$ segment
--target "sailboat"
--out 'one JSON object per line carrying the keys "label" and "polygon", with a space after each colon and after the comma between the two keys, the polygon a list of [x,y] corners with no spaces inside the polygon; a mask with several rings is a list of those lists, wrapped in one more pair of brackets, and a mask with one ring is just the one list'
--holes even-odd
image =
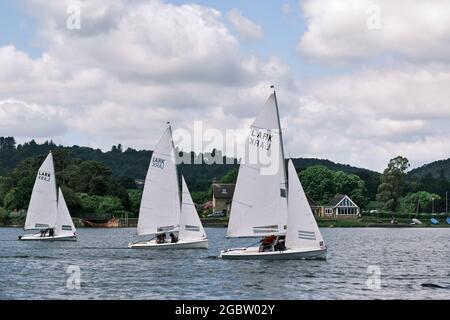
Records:
{"label": "sailboat", "polygon": [[[424,224],[417,218],[419,212],[420,202],[418,199],[416,210],[416,213],[414,218],[410,219],[409,224],[412,225],[420,225]],[[411,218],[411,213],[410,216]]]}
{"label": "sailboat", "polygon": [[[129,243],[128,248],[175,249],[189,249],[208,248],[208,240],[189,191],[183,176],[181,177],[182,183],[182,188],[180,193],[177,169],[174,159],[174,147],[170,123],[168,126],[153,152],[149,167],[145,181],[143,194],[141,202],[137,231],[138,236],[153,235],[153,239]],[[156,237],[167,234],[166,233],[178,234],[178,241],[174,242],[170,239],[161,241],[157,241]]]}
{"label": "sailboat", "polygon": [[40,230],[40,233],[34,234],[27,234],[19,236],[19,240],[25,241],[28,240],[37,240],[42,241],[47,240],[76,240],[77,233],[68,209],[60,187],[57,193],[54,167],[52,153],[50,152],[39,169],[33,189],[25,223],[24,230]]}
{"label": "sailboat", "polygon": [[225,259],[326,259],[327,249],[317,224],[311,210],[296,171],[290,159],[287,170],[284,156],[282,135],[275,90],[270,96],[262,110],[251,126],[249,136],[246,142],[246,151],[250,154],[257,154],[260,159],[271,159],[271,163],[275,163],[275,169],[267,170],[267,165],[261,161],[241,161],[231,208],[227,237],[247,238],[276,237],[281,243],[284,239],[284,245],[277,248],[275,242],[269,246],[269,250],[263,249],[259,246],[254,246],[222,250],[219,257]]}

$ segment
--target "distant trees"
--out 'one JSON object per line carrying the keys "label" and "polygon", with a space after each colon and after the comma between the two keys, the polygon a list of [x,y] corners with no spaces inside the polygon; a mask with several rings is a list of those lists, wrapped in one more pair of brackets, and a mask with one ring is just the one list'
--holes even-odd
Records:
{"label": "distant trees", "polygon": [[10,177],[0,176],[0,207],[3,206],[4,206],[4,199],[7,193],[12,189],[13,185],[11,179],[9,178]]}
{"label": "distant trees", "polygon": [[0,137],[0,150],[5,151],[12,151],[15,149],[16,145],[15,139],[12,137]]}
{"label": "distant trees", "polygon": [[391,211],[396,211],[399,207],[400,202],[399,201],[405,189],[406,185],[406,172],[410,165],[408,159],[402,156],[398,156],[390,160],[388,167],[384,170],[381,183],[378,188],[377,200],[383,204],[383,209]]}
{"label": "distant trees", "polygon": [[[66,201],[72,213],[79,214],[86,212],[99,213],[98,207],[89,210],[91,199],[83,198],[82,193],[98,201],[103,197],[114,197],[120,199],[122,209],[137,215],[139,208],[142,191],[137,189],[135,179],[145,179],[152,151],[124,148],[120,143],[112,147],[110,151],[77,146],[67,147],[55,145],[51,140],[40,144],[33,140],[18,145],[13,137],[0,137],[0,205],[9,209],[18,209],[27,208],[37,170],[50,149],[54,156],[57,184],[62,187]],[[433,164],[413,170],[406,175],[409,164],[407,158],[397,157],[391,160],[383,175],[369,170],[334,163],[329,160],[293,158],[296,169],[300,169],[300,178],[308,195],[318,202],[326,202],[337,193],[347,194],[362,208],[370,199],[378,199],[386,210],[397,210],[403,208],[402,199],[409,193],[424,191],[441,196],[434,201],[436,210],[445,211],[445,191],[450,191],[449,169],[450,160],[437,161]],[[214,177],[222,183],[235,183],[239,167],[238,163],[228,164],[190,164],[184,163],[178,166],[178,173],[184,175],[195,203],[200,204],[212,199],[211,183]],[[192,152],[184,155],[192,160],[200,161],[205,156],[210,159],[223,157],[223,163],[232,163],[217,150],[205,155]],[[102,208],[107,208],[106,203],[114,203],[109,199]]]}
{"label": "distant trees", "polygon": [[423,191],[419,191],[414,193],[409,193],[405,196],[400,199],[400,210],[405,213],[413,213],[417,212],[418,213],[426,211],[430,212],[433,211],[432,205],[434,201],[440,200],[442,198],[436,194]]}
{"label": "distant trees", "polygon": [[[116,212],[126,210],[131,210],[131,205],[128,193],[121,181],[113,177],[110,169],[102,163],[97,161],[84,161],[73,158],[72,154],[69,150],[61,149],[56,149],[53,153],[57,183],[62,189],[65,197],[66,202],[71,212],[79,214],[88,213],[99,214]],[[4,206],[7,210],[22,209],[26,209],[28,206],[36,176],[37,171],[44,159],[46,154],[35,157],[26,159],[22,161],[6,176],[0,176],[0,206]],[[130,180],[122,178],[130,185]]]}
{"label": "distant trees", "polygon": [[238,168],[233,168],[224,175],[220,180],[221,183],[229,183],[233,184],[236,183],[238,172]]}
{"label": "distant trees", "polygon": [[124,207],[120,199],[116,197],[112,196],[106,196],[101,198],[101,200],[98,204],[97,212],[100,213],[104,213],[102,214],[108,213],[112,214],[116,212],[118,212],[124,210]]}
{"label": "distant trees", "polygon": [[143,191],[141,190],[136,189],[134,190],[128,190],[128,194],[130,202],[130,210],[133,214],[137,215],[139,211],[142,195]]}
{"label": "distant trees", "polygon": [[337,194],[346,194],[358,205],[363,208],[367,205],[368,201],[367,192],[364,181],[356,175],[352,174],[347,174],[341,171],[335,172],[323,166],[319,165],[309,167],[299,173],[299,177],[302,183],[305,193],[314,200],[320,203],[326,203]]}
{"label": "distant trees", "polygon": [[305,193],[315,201],[322,203],[326,202],[336,195],[336,190],[334,182],[334,172],[326,168],[325,166],[318,165],[316,166],[312,166],[300,172],[299,177],[304,189]]}

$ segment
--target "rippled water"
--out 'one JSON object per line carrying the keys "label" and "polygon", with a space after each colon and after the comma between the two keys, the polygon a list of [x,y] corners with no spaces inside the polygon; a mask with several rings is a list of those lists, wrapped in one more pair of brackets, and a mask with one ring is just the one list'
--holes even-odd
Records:
{"label": "rippled water", "polygon": [[[253,239],[225,239],[225,228],[206,228],[210,242],[210,250],[163,251],[133,250],[126,248],[128,242],[134,239],[135,229],[80,229],[78,242],[22,242],[16,240],[22,229],[0,227],[0,299],[7,299],[325,299],[450,299],[450,229],[398,229],[394,228],[380,229],[357,228],[321,229],[329,247],[329,259],[325,261],[229,261],[216,258],[220,249],[251,244]],[[79,266],[81,273],[81,289],[70,289],[65,286],[69,275],[66,271],[69,265]],[[369,289],[367,285],[368,276],[367,269],[371,264],[381,269],[381,289]]]}

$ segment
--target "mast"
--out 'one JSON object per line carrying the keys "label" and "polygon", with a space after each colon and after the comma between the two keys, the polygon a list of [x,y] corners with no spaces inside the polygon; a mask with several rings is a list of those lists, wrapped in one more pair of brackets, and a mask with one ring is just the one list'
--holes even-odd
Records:
{"label": "mast", "polygon": [[[179,197],[180,208],[180,213],[181,215],[182,197],[182,190],[180,189],[180,185],[178,169],[177,163],[174,161],[177,180],[177,186]],[[172,154],[171,156],[175,157],[174,151],[175,153],[175,148],[173,140],[171,125],[169,121],[166,122],[169,131],[172,147]],[[177,159],[173,159],[175,160]]]}
{"label": "mast", "polygon": [[448,214],[448,191],[446,191],[446,214]]}
{"label": "mast", "polygon": [[276,109],[278,124],[280,132],[279,131],[280,137],[281,152],[282,158],[282,162],[284,178],[284,183],[285,187],[286,199],[288,196],[288,189],[287,172],[285,164],[284,145],[283,141],[281,125],[277,100],[276,92],[273,85],[271,85],[271,87],[275,91],[273,91]]}

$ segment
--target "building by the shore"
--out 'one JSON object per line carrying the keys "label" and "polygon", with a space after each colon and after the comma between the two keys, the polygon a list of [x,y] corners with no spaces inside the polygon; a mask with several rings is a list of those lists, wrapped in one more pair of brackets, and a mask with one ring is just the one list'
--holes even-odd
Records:
{"label": "building by the shore", "polygon": [[218,212],[222,213],[226,216],[229,216],[232,201],[235,188],[235,184],[231,184],[217,183],[214,181],[212,185],[213,193],[212,206],[213,212]]}
{"label": "building by the shore", "polygon": [[[306,196],[309,204],[313,213],[316,218],[343,219],[357,219],[360,215],[360,209],[350,197],[346,195],[341,195],[339,194],[334,197],[325,205],[319,205],[307,195]],[[212,212],[221,212],[225,216],[229,216],[234,192],[235,188],[235,184],[216,183],[215,179],[212,184],[213,194],[212,203],[208,202],[212,207]]]}
{"label": "building by the shore", "polygon": [[[339,194],[332,198],[326,205],[322,206],[316,205],[311,199],[310,205],[314,215],[317,218],[342,219],[355,219],[360,217],[360,208],[351,200],[349,196]],[[310,201],[309,196],[307,201]]]}

